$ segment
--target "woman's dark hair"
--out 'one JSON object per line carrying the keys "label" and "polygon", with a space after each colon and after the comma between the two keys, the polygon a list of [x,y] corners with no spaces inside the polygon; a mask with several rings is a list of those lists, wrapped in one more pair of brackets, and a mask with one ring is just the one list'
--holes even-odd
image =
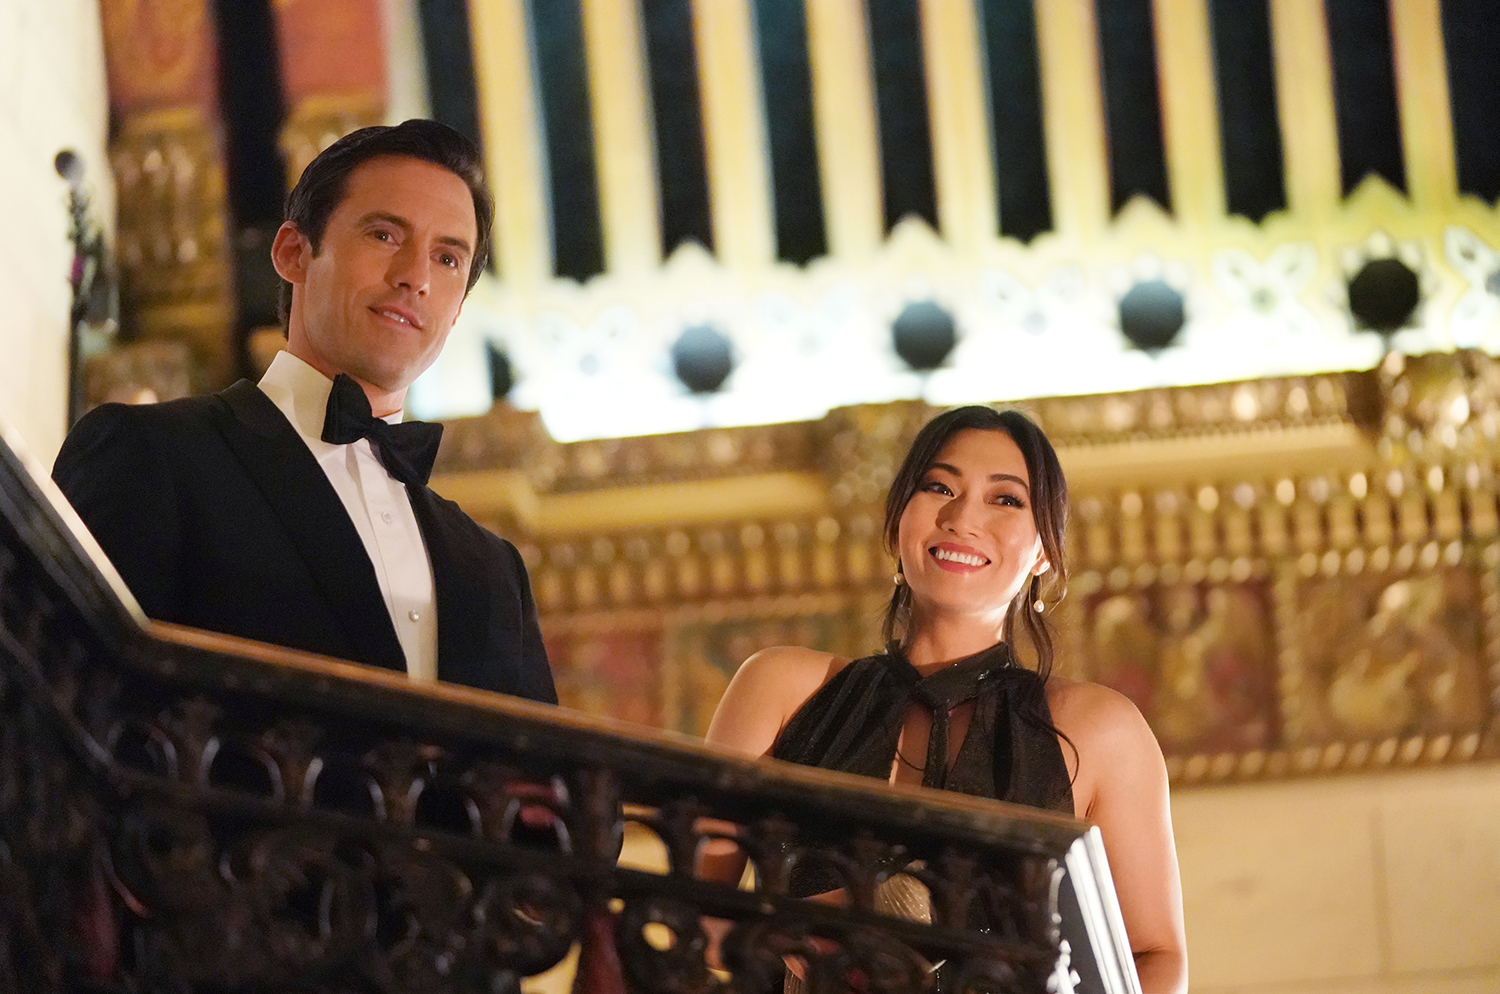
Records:
{"label": "woman's dark hair", "polygon": [[[284,220],[291,222],[308,238],[314,255],[319,252],[329,219],[344,198],[349,177],[358,166],[376,157],[397,156],[420,159],[443,167],[463,179],[473,198],[477,235],[466,288],[471,291],[488,259],[494,203],[484,179],[481,153],[474,143],[446,125],[431,120],[412,119],[395,126],[375,126],[358,129],[334,142],[311,161],[286,199]],[[291,284],[282,281],[278,314],[285,327],[290,312]]]}
{"label": "woman's dark hair", "polygon": [[[1056,603],[1066,591],[1067,569],[1063,552],[1068,504],[1067,485],[1055,451],[1041,429],[1020,411],[969,405],[948,411],[929,421],[917,435],[898,470],[887,497],[884,526],[886,549],[899,557],[898,532],[902,514],[944,446],[959,432],[970,430],[1001,431],[1013,440],[1023,455],[1030,482],[1029,503],[1049,570],[1032,580],[1012,602],[1006,616],[1003,639],[1015,655],[1015,636],[1018,619],[1036,654],[1038,674],[1045,680],[1050,673],[1054,654],[1053,639],[1046,618],[1032,606],[1040,598]],[[909,633],[911,594],[909,584],[896,584],[882,625],[885,640],[904,639]]]}

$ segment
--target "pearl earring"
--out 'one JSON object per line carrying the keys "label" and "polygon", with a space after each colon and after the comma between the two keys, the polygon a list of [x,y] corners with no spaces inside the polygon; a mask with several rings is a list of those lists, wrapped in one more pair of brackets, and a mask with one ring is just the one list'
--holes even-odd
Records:
{"label": "pearl earring", "polygon": [[904,584],[905,580],[904,574],[899,570],[893,574],[892,580],[894,585],[898,587]]}
{"label": "pearl earring", "polygon": [[1045,605],[1044,601],[1040,598],[1039,598],[1034,601],[1032,606],[1037,613],[1040,613],[1044,611]]}

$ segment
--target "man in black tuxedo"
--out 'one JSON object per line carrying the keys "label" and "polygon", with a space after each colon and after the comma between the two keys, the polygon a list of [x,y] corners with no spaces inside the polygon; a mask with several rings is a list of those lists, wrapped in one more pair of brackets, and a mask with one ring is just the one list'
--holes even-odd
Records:
{"label": "man in black tuxedo", "polygon": [[310,164],[287,200],[287,217],[273,245],[289,342],[258,385],[243,380],[218,394],[147,406],[103,405],[79,421],[62,446],[53,475],[150,617],[399,670],[421,680],[439,679],[556,703],[524,563],[512,544],[491,534],[426,486],[442,426],[400,421],[407,387],[438,355],[487,256],[493,207],[473,144],[435,121],[409,121],[399,126],[362,129],[333,144]]}

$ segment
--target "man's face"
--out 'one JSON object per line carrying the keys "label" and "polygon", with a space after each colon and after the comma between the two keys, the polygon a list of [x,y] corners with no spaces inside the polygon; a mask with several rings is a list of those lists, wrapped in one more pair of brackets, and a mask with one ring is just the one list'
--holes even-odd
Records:
{"label": "man's face", "polygon": [[330,377],[346,372],[375,393],[397,395],[436,360],[461,310],[478,234],[472,196],[462,178],[438,165],[411,157],[385,156],[362,162],[347,178],[344,196],[329,218],[317,255],[305,235],[290,223],[282,225],[272,250],[277,271],[294,286],[288,332],[288,349]]}

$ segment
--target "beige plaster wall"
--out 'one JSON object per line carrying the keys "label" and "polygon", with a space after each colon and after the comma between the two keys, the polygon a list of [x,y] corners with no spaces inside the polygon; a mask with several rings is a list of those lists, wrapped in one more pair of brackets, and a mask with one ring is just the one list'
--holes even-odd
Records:
{"label": "beige plaster wall", "polygon": [[1475,766],[1179,791],[1172,800],[1183,879],[1193,990],[1205,994],[1495,994],[1500,991],[1500,765]]}
{"label": "beige plaster wall", "polygon": [[54,171],[53,160],[60,148],[71,147],[84,157],[97,215],[109,224],[114,215],[113,186],[105,153],[107,110],[99,0],[0,0],[0,301],[4,301],[0,329],[0,416],[18,431],[33,456],[49,467],[65,433],[68,323],[70,303],[68,277],[73,252],[67,238],[67,185]]}

